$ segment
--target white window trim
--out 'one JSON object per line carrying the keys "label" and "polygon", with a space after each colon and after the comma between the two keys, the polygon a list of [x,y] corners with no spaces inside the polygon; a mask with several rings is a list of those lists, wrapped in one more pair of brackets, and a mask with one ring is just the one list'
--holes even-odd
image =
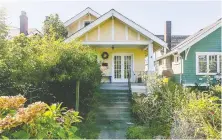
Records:
{"label": "white window trim", "polygon": [[[173,64],[176,65],[180,64],[181,61],[180,56],[181,55],[172,55],[174,56],[173,60]],[[177,58],[178,56],[178,61],[176,63],[175,61]]]}
{"label": "white window trim", "polygon": [[[196,52],[196,75],[214,75],[218,73],[219,73],[219,69],[220,65],[219,60],[219,55],[222,55],[222,53],[220,52]],[[199,70],[199,64],[198,63],[199,61],[198,56],[201,55],[206,55],[207,57],[207,72],[205,73],[200,73]],[[209,73],[209,56],[212,55],[217,55],[217,73]]]}

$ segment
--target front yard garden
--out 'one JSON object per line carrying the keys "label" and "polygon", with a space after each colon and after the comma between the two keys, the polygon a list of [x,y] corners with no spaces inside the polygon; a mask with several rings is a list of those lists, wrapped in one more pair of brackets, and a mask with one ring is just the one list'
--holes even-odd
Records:
{"label": "front yard garden", "polygon": [[[94,125],[95,121],[94,115],[95,111],[92,108],[97,100],[96,93],[101,80],[101,73],[99,65],[97,62],[97,56],[94,50],[87,46],[83,46],[81,42],[75,41],[69,43],[65,43],[60,35],[62,31],[53,26],[57,26],[56,24],[61,24],[58,26],[61,30],[63,24],[59,21],[58,16],[55,17],[51,16],[52,23],[45,22],[45,26],[44,29],[47,29],[43,36],[35,35],[31,36],[19,35],[10,40],[7,39],[7,29],[4,13],[0,8],[0,94],[0,138],[26,139],[27,138],[50,139],[55,139],[59,138],[63,139],[74,138],[96,138],[99,132],[98,128]],[[85,133],[86,129],[90,131],[90,133]],[[56,21],[52,19],[56,17]]]}
{"label": "front yard garden", "polygon": [[172,82],[164,83],[159,79],[154,82],[156,84],[152,84],[153,92],[147,96],[148,95],[141,95],[133,94],[133,101],[132,110],[135,120],[135,125],[128,128],[127,134],[127,138],[134,139],[149,139],[162,138],[167,139],[171,138],[176,139],[221,139],[221,93],[222,89],[221,85],[212,86],[207,90],[202,91],[195,89],[184,88],[179,85]]}

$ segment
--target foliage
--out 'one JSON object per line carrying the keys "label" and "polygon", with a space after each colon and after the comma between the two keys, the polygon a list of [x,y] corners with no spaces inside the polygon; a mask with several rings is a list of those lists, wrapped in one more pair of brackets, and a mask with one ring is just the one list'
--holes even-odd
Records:
{"label": "foliage", "polygon": [[[81,122],[82,117],[78,116],[79,113],[72,110],[67,110],[66,108],[62,108],[60,104],[53,104],[50,106],[42,102],[36,102],[29,105],[25,108],[23,107],[14,109],[13,107],[11,108],[6,107],[1,109],[1,114],[6,110],[10,110],[6,116],[0,118],[0,133],[3,139],[4,138],[12,138],[21,139],[36,138],[41,139],[46,138],[48,139],[59,138],[63,139],[68,138],[77,138],[79,137],[75,135],[76,130],[77,132],[77,127],[72,124],[75,124]],[[20,99],[24,99],[24,97],[18,96],[14,97],[8,97],[13,99],[14,98],[15,102],[18,98]],[[5,102],[11,102],[14,100],[8,100]],[[6,97],[0,97],[0,99],[5,99]],[[19,105],[20,105],[20,101],[19,103],[15,103]]]}
{"label": "foliage", "polygon": [[[82,46],[81,42],[74,41],[70,43],[66,43],[59,40],[55,40],[55,38],[51,38],[48,36],[43,37],[35,36],[29,38],[21,34],[20,36],[16,37],[12,40],[7,42],[7,50],[5,56],[1,58],[0,69],[1,72],[0,77],[1,81],[0,85],[1,87],[0,94],[5,95],[16,95],[18,92],[27,97],[30,102],[41,100],[50,103],[55,101],[60,102],[64,102],[64,105],[69,104],[67,101],[68,99],[63,96],[60,98],[60,94],[64,93],[68,87],[70,98],[74,94],[76,81],[80,80],[81,83],[80,88],[80,99],[84,96],[92,96],[92,94],[100,82],[101,74],[99,67],[97,63],[96,54],[90,47],[86,46]],[[67,107],[74,107],[73,102],[76,97],[73,97],[69,106]],[[66,83],[73,84],[73,85],[66,87]],[[57,84],[60,84],[60,90],[57,89]],[[87,103],[80,101],[81,105]],[[88,88],[84,88],[87,86]]]}
{"label": "foliage", "polygon": [[66,38],[68,34],[68,32],[62,21],[60,19],[58,14],[52,14],[49,16],[47,16],[44,22],[43,29],[44,35],[53,36],[57,39],[61,38],[62,39]]}
{"label": "foliage", "polygon": [[[3,39],[5,39],[7,35],[7,31],[6,18],[6,13],[4,8],[2,7],[0,7],[0,43],[3,43],[1,42],[5,40]],[[1,47],[2,44],[0,44]]]}
{"label": "foliage", "polygon": [[98,91],[94,93],[93,97],[90,101],[90,111],[86,116],[82,123],[80,123],[78,124],[78,128],[79,128],[77,132],[78,136],[82,137],[80,138],[91,139],[98,139],[99,133],[100,133],[100,129],[97,125],[96,122],[96,118],[98,110],[99,107],[101,103],[100,104],[101,100],[101,95]]}
{"label": "foliage", "polygon": [[170,81],[168,84],[162,83],[160,78],[158,78],[155,83],[155,85],[151,85],[152,93],[145,95],[133,95],[133,101],[132,110],[137,122],[137,126],[133,126],[129,128],[127,133],[128,138],[155,138],[155,136],[163,136],[163,138],[189,138],[187,139],[196,138],[202,139],[205,138],[216,138],[216,139],[220,138],[221,132],[221,121],[220,106],[221,102],[218,96],[221,90],[221,86],[212,87],[207,91],[201,91],[184,88],[179,85],[175,84]]}
{"label": "foliage", "polygon": [[221,120],[220,103],[218,103],[219,99],[220,98],[210,95],[212,94],[200,93],[195,93],[193,92],[189,94],[189,100],[186,102],[182,102],[183,106],[179,109],[175,111],[175,116],[174,120],[178,124],[174,126],[174,137],[181,138],[199,138],[216,139],[220,139],[221,133]]}
{"label": "foliage", "polygon": [[148,139],[159,138],[157,139],[162,138],[167,138],[163,136],[169,136],[170,128],[170,127],[161,123],[157,121],[155,121],[153,122],[148,126],[144,125],[137,125],[129,127],[126,135],[128,137],[126,138],[133,139]]}

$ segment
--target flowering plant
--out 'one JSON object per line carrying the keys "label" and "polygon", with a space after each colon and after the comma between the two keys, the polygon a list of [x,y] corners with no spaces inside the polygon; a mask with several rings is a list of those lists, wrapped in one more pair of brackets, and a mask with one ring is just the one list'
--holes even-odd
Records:
{"label": "flowering plant", "polygon": [[[0,97],[1,102],[5,101],[6,105],[3,107],[1,107],[0,113],[6,113],[5,117],[0,118],[0,132],[1,138],[17,138],[21,139],[34,138],[38,138],[42,139],[45,138],[49,139],[62,138],[79,138],[75,134],[77,127],[73,126],[76,123],[81,122],[82,117],[78,116],[80,114],[73,110],[68,110],[64,107],[61,107],[61,104],[53,104],[50,106],[43,102],[36,102],[29,105],[25,108],[23,104],[25,103],[26,99],[21,96],[12,96],[8,97],[4,96],[5,97]],[[4,112],[5,109],[10,110],[10,109],[14,111],[14,113],[10,113],[10,111]],[[16,101],[15,105],[7,102],[11,102]]]}

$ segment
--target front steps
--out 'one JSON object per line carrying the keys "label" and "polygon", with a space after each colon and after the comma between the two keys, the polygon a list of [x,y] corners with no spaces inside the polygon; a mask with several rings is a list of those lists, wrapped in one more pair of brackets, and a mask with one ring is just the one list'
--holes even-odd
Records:
{"label": "front steps", "polygon": [[103,96],[102,104],[99,108],[99,110],[97,114],[97,123],[100,128],[101,128],[101,132],[99,136],[99,139],[125,139],[126,130],[131,123],[131,109],[130,96],[129,92],[128,83],[114,83],[110,84],[106,83],[107,84],[102,84],[100,88],[101,93]]}

